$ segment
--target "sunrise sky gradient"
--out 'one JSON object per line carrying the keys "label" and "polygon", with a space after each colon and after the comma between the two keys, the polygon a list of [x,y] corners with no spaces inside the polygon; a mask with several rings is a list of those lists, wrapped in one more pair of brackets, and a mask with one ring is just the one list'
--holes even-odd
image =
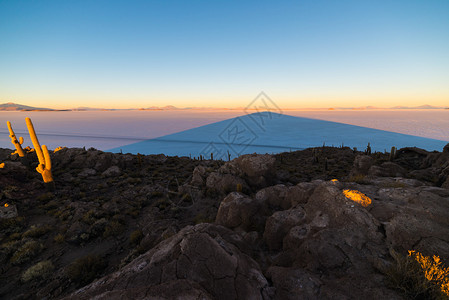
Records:
{"label": "sunrise sky gradient", "polygon": [[290,108],[360,106],[370,105],[388,107],[399,105],[415,106],[425,104],[447,107],[449,99],[449,0],[346,1],[264,1],[199,1],[26,1],[0,0],[0,103],[13,102],[33,106],[57,108],[70,108],[82,106],[112,108],[133,108],[172,105],[181,107],[202,106],[226,107],[245,106],[263,90],[281,107]]}

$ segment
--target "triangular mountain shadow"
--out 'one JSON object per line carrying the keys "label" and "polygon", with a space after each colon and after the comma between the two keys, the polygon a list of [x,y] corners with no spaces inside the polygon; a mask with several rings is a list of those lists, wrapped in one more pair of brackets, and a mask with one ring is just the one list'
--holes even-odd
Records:
{"label": "triangular mountain shadow", "polygon": [[430,151],[442,149],[448,142],[439,140],[414,136],[358,126],[328,121],[292,116],[270,112],[258,112],[210,124],[176,133],[127,145],[108,150],[112,152],[151,154],[163,154],[171,156],[186,156],[197,157],[201,154],[208,159],[213,152],[214,159],[225,159],[230,152],[232,158],[249,153],[277,153],[321,146],[339,146],[343,145],[360,150],[364,150],[369,142],[373,151],[389,151],[393,145],[397,148],[408,147],[419,147]]}

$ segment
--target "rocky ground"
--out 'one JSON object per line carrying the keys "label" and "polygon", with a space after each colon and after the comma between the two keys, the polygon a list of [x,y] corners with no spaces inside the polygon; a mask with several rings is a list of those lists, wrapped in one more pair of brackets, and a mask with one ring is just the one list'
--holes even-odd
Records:
{"label": "rocky ground", "polygon": [[[55,191],[49,191],[36,171],[37,159],[33,152],[29,153],[26,162],[11,154],[11,149],[0,149],[0,204],[0,299],[182,299],[386,299],[429,298],[429,294],[414,294],[394,281],[391,274],[397,264],[398,255],[406,256],[408,250],[416,250],[426,255],[438,255],[444,264],[449,265],[449,145],[441,152],[429,152],[414,148],[399,149],[393,158],[387,153],[366,154],[347,148],[323,147],[275,155],[245,155],[228,162],[153,155],[112,154],[90,149],[63,149],[51,154]],[[370,202],[359,203],[349,199],[347,190],[360,192],[369,197]]]}

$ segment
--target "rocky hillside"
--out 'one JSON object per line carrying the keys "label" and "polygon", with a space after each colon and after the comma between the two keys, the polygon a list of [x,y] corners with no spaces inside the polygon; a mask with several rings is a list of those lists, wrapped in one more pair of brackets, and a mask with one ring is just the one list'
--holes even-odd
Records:
{"label": "rocky hillside", "polygon": [[275,155],[245,155],[229,162],[149,155],[113,154],[90,149],[63,149],[51,154],[56,190],[48,192],[36,170],[37,159],[33,151],[27,154],[28,166],[8,149],[0,149],[0,211],[0,299],[328,299],[423,299],[444,297],[437,285],[423,285],[414,265],[415,260],[408,258],[408,250],[415,250],[426,256],[439,255],[441,264],[449,265],[449,145],[441,152],[430,153],[416,148],[399,149],[394,157],[386,153],[365,154],[346,148],[323,147]]}

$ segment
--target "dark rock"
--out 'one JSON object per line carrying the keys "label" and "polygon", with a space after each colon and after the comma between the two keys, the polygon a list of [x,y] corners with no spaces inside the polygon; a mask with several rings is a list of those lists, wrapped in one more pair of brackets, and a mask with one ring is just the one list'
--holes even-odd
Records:
{"label": "dark rock", "polygon": [[112,166],[102,172],[102,176],[108,177],[112,177],[119,176],[121,173],[121,171],[119,167],[117,166]]}
{"label": "dark rock", "polygon": [[162,242],[153,249],[142,255],[120,270],[102,278],[75,292],[65,299],[113,299],[125,296],[129,298],[141,298],[147,295],[163,295],[168,298],[175,297],[202,297],[206,299],[269,299],[272,292],[257,263],[243,252],[245,247],[239,235],[223,227],[210,224],[202,224],[192,227],[186,227],[174,236]]}
{"label": "dark rock", "polygon": [[283,249],[286,250],[295,249],[299,247],[309,235],[312,229],[311,225],[307,224],[304,224],[299,226],[295,226],[292,228],[290,230],[283,240]]}
{"label": "dark rock", "polygon": [[274,266],[269,268],[266,275],[271,279],[275,288],[275,295],[274,299],[278,300],[291,300],[302,299],[306,300],[319,299],[320,287],[322,283],[319,277],[302,269],[279,267]]}
{"label": "dark rock", "polygon": [[6,178],[6,175],[12,179],[17,180],[23,182],[28,181],[28,170],[23,164],[19,162],[7,161],[1,169],[0,167],[0,176],[5,176]]}
{"label": "dark rock", "polygon": [[226,194],[230,192],[234,192],[237,191],[237,185],[241,185],[242,189],[246,190],[247,186],[246,182],[241,178],[230,174],[216,172],[212,172],[207,178],[206,183],[206,187],[213,190],[217,191],[218,193],[222,193]]}
{"label": "dark rock", "polygon": [[220,173],[229,174],[239,177],[243,178],[249,185],[255,188],[261,188],[269,185],[274,182],[276,172],[275,169],[275,158],[272,156],[267,154],[263,155],[255,154],[249,154],[247,155],[243,155],[229,162],[222,166],[219,170]]}
{"label": "dark rock", "polygon": [[449,189],[449,176],[442,185],[441,187],[447,189]]}
{"label": "dark rock", "polygon": [[256,193],[255,197],[257,201],[268,205],[272,207],[279,207],[285,210],[291,207],[291,203],[290,203],[289,199],[286,199],[287,193],[289,192],[289,188],[282,184],[279,184],[274,186],[268,187],[260,190]]}
{"label": "dark rock", "polygon": [[378,166],[371,166],[368,172],[368,175],[372,176],[387,177],[404,177],[407,172],[406,170],[397,164],[392,162],[385,162]]}
{"label": "dark rock", "polygon": [[314,190],[319,184],[323,182],[324,181],[318,180],[314,180],[316,181],[308,182],[303,182],[296,185],[297,186],[290,187],[285,197],[285,202],[289,202],[291,207],[295,207],[300,204],[306,204],[309,198],[312,194]]}
{"label": "dark rock", "polygon": [[3,219],[9,219],[17,217],[18,215],[17,209],[15,205],[9,204],[6,208],[4,205],[0,206],[0,220]]}
{"label": "dark rock", "polygon": [[449,143],[445,145],[443,149],[443,153],[449,153]]}
{"label": "dark rock", "polygon": [[86,168],[82,170],[78,175],[80,177],[88,177],[96,175],[96,171],[93,169]]}
{"label": "dark rock", "polygon": [[249,231],[260,228],[263,224],[264,219],[263,216],[263,202],[250,198],[242,193],[232,192],[222,201],[218,210],[216,218],[216,223],[229,228],[236,228],[238,227],[246,231]]}
{"label": "dark rock", "polygon": [[196,166],[192,174],[192,178],[191,183],[192,185],[201,187],[201,186],[205,185],[206,179],[206,174],[207,174],[206,170],[204,166]]}
{"label": "dark rock", "polygon": [[263,237],[270,250],[277,250],[282,248],[283,239],[293,226],[301,225],[304,221],[306,216],[303,208],[298,207],[298,208],[287,210],[275,212],[272,216],[268,218],[266,222],[265,229]]}
{"label": "dark rock", "polygon": [[370,168],[374,163],[374,159],[371,156],[367,155],[357,155],[355,159],[354,160],[353,167],[350,173],[350,176],[365,175],[367,175]]}
{"label": "dark rock", "polygon": [[418,180],[427,182],[432,183],[436,183],[438,180],[438,171],[434,168],[429,168],[417,170],[414,170],[408,173],[408,176],[414,178]]}

